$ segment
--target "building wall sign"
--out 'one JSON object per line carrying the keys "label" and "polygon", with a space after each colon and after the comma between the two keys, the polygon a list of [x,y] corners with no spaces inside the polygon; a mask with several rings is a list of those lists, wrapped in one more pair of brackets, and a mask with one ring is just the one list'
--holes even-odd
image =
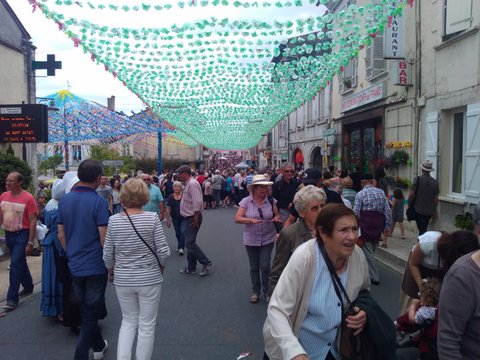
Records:
{"label": "building wall sign", "polygon": [[345,112],[356,108],[379,100],[385,97],[385,92],[386,86],[382,83],[370,87],[358,93],[345,97],[342,101],[341,111]]}
{"label": "building wall sign", "polygon": [[[391,22],[390,20],[389,25],[385,31],[385,59],[404,59],[404,20],[402,16],[396,15],[391,17]],[[391,6],[395,6],[399,5],[393,1]]]}
{"label": "building wall sign", "polygon": [[395,64],[394,78],[394,82],[393,84],[397,86],[412,86],[412,66],[408,61],[404,60],[398,60]]}

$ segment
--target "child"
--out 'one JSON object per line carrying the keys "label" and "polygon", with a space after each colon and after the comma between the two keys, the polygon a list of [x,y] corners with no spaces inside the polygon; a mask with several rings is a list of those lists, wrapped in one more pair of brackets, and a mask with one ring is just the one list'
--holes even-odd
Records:
{"label": "child", "polygon": [[404,226],[403,222],[404,216],[404,195],[400,188],[396,188],[393,193],[392,214],[393,227],[392,228],[392,236],[397,223],[398,221],[401,234],[401,239],[403,240],[405,239],[404,232]]}
{"label": "child", "polygon": [[436,338],[438,326],[438,321],[437,317],[438,305],[441,287],[441,282],[437,279],[432,277],[423,279],[419,291],[420,295],[420,299],[414,299],[409,308],[408,312],[398,317],[395,322],[396,329],[400,332],[413,332],[419,329],[429,319],[433,324],[427,328],[425,328],[423,334],[418,338],[420,353],[427,353],[431,351],[428,345],[428,341],[425,341],[426,338],[433,340]]}

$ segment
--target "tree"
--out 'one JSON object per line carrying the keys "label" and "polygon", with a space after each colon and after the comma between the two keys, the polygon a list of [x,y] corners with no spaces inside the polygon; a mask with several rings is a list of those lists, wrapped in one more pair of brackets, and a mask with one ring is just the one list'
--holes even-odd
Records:
{"label": "tree", "polygon": [[63,162],[63,157],[60,155],[56,154],[56,155],[51,156],[41,162],[38,167],[40,172],[44,173],[44,175],[47,175],[49,170],[51,171],[53,175],[55,175],[57,167]]}
{"label": "tree", "polygon": [[7,148],[7,152],[0,152],[0,186],[1,192],[5,190],[6,182],[6,178],[8,174],[14,171],[19,172],[24,178],[23,188],[28,189],[32,184],[32,176],[33,172],[28,163],[16,157],[10,153]]}

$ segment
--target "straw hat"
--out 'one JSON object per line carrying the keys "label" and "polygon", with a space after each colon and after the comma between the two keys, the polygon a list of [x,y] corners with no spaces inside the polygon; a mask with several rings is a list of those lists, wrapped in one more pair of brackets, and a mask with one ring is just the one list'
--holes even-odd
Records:
{"label": "straw hat", "polygon": [[248,189],[250,192],[253,186],[262,185],[272,185],[273,183],[270,179],[266,177],[267,176],[263,174],[254,175],[254,176],[251,184],[248,185]]}
{"label": "straw hat", "polygon": [[430,160],[426,160],[421,166],[421,168],[423,171],[430,172],[434,171],[433,164]]}

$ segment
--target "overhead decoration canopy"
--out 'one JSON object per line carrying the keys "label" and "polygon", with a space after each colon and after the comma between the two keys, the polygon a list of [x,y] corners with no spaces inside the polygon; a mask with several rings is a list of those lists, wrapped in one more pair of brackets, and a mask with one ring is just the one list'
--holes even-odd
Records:
{"label": "overhead decoration canopy", "polygon": [[393,15],[400,15],[406,5],[412,5],[413,0],[377,0],[365,6],[351,5],[340,11],[328,13],[322,5],[336,3],[328,0],[190,0],[186,1],[122,0],[29,0],[35,9],[40,8],[45,15],[57,23],[60,30],[70,37],[76,46],[91,54],[92,60],[101,64],[164,119],[199,143],[211,148],[224,149],[245,149],[253,146],[282,118],[318,94],[363,47],[367,46],[375,35],[384,31]]}

